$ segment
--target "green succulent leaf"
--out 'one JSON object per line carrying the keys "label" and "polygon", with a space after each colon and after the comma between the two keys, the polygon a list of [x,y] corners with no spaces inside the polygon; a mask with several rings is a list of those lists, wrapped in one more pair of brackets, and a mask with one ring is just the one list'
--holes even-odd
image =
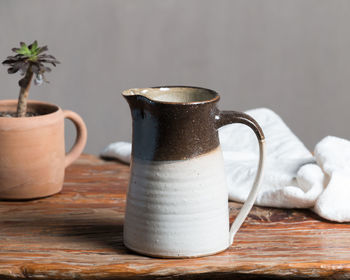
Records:
{"label": "green succulent leaf", "polygon": [[31,53],[30,57],[35,60],[37,56],[39,53],[40,47],[39,49],[38,44],[36,40],[27,48],[29,48]]}
{"label": "green succulent leaf", "polygon": [[26,56],[30,56],[31,54],[31,52],[28,47],[25,43],[21,42],[20,44],[21,48],[20,49],[16,49],[15,52],[19,54],[25,55]]}
{"label": "green succulent leaf", "polygon": [[31,44],[31,48],[30,49],[32,53],[35,53],[36,52],[38,48],[38,44],[36,40]]}

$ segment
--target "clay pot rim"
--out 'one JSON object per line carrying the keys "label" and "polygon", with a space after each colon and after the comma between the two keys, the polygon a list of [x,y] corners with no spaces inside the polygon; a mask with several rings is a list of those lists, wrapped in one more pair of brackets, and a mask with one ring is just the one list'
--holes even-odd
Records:
{"label": "clay pot rim", "polygon": [[215,91],[211,89],[201,87],[193,86],[172,85],[170,86],[167,85],[163,86],[159,86],[144,88],[133,88],[122,91],[122,95],[125,97],[130,96],[130,92],[134,90],[134,91],[138,91],[154,89],[168,88],[172,89],[177,88],[196,89],[201,90],[208,92],[213,95],[213,97],[209,99],[200,101],[184,102],[179,102],[161,101],[152,99],[147,97],[148,96],[140,95],[141,96],[142,96],[148,100],[155,103],[173,105],[198,105],[212,103],[219,101],[220,97],[218,93]]}
{"label": "clay pot rim", "polygon": [[[18,120],[28,118],[32,119],[35,118],[41,118],[50,115],[54,114],[61,110],[62,109],[58,106],[54,104],[47,102],[35,100],[28,100],[28,107],[32,106],[33,105],[37,105],[44,108],[47,107],[51,107],[53,112],[36,116],[26,117],[6,118],[3,119],[14,120]],[[6,100],[0,100],[0,112],[3,105],[17,106],[18,99],[8,99]],[[1,117],[0,117],[1,120],[3,118]]]}
{"label": "clay pot rim", "polygon": [[[34,100],[28,100],[28,107],[35,105],[42,108],[50,108],[52,112],[45,114],[36,116],[28,117],[16,117],[10,118],[4,117],[0,117],[0,129],[3,130],[7,127],[14,128],[19,128],[24,127],[29,129],[34,127],[48,125],[57,121],[60,120],[63,113],[62,109],[58,106],[52,103]],[[0,112],[4,106],[16,108],[18,100],[16,99],[11,99],[7,100],[0,100]]]}

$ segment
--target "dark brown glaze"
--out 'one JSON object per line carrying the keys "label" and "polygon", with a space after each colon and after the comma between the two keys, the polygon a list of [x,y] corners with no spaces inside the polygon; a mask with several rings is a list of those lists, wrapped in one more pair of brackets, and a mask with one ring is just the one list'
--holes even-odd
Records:
{"label": "dark brown glaze", "polygon": [[[131,110],[133,122],[133,147],[132,156],[138,159],[159,161],[188,159],[205,154],[215,149],[219,146],[219,141],[217,128],[226,124],[237,122],[243,123],[251,127],[257,134],[259,139],[263,139],[263,134],[261,129],[257,123],[249,116],[245,114],[237,112],[220,112],[217,108],[217,103],[219,99],[219,95],[214,91],[196,87],[172,87],[166,86],[170,89],[166,93],[159,91],[160,87],[144,89],[133,89],[138,93],[136,94],[131,90],[125,91],[123,95],[129,103]],[[186,102],[179,100],[175,102],[171,102],[171,95],[181,95]],[[142,94],[142,90],[147,90],[148,94]],[[186,98],[192,94],[194,98]]]}
{"label": "dark brown glaze", "polygon": [[133,127],[133,157],[146,160],[178,160],[190,158],[204,154],[218,147],[219,143],[217,131],[213,121],[217,112],[215,104],[209,103],[203,104],[187,105],[167,104],[155,102],[142,96],[135,97],[126,97],[132,109]]}

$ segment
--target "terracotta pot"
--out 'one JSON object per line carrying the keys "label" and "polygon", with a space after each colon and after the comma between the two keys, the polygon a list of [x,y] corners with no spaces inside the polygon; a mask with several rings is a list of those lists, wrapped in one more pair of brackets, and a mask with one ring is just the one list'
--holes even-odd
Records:
{"label": "terracotta pot", "polygon": [[[20,118],[10,118],[0,117],[0,199],[30,199],[49,196],[61,191],[63,185],[65,168],[73,162],[81,153],[85,146],[87,138],[87,129],[81,117],[72,111],[63,111],[57,106],[52,104],[36,101],[28,101],[28,112],[38,112],[40,116]],[[64,123],[65,118],[69,119],[75,124],[77,131],[77,138],[73,147],[67,155],[65,154]],[[4,100],[0,102],[0,111],[16,112],[17,100]]]}

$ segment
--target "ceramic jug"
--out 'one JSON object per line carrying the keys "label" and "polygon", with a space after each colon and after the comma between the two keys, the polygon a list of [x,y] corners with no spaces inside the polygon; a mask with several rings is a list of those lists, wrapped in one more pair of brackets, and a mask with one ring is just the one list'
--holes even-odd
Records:
{"label": "ceramic jug", "polygon": [[[127,248],[142,254],[158,257],[173,258],[200,257],[213,254],[226,250],[233,242],[234,236],[247,216],[256,198],[263,171],[264,153],[264,136],[260,127],[254,119],[243,113],[232,111],[219,111],[217,107],[219,96],[215,91],[196,87],[173,86],[125,90],[123,94],[130,106],[133,124],[131,172],[128,191],[124,228],[124,243]],[[260,151],[260,158],[254,183],[248,198],[230,228],[229,221],[228,192],[224,168],[224,164],[217,131],[220,127],[232,123],[242,123],[252,128],[258,139]]]}

